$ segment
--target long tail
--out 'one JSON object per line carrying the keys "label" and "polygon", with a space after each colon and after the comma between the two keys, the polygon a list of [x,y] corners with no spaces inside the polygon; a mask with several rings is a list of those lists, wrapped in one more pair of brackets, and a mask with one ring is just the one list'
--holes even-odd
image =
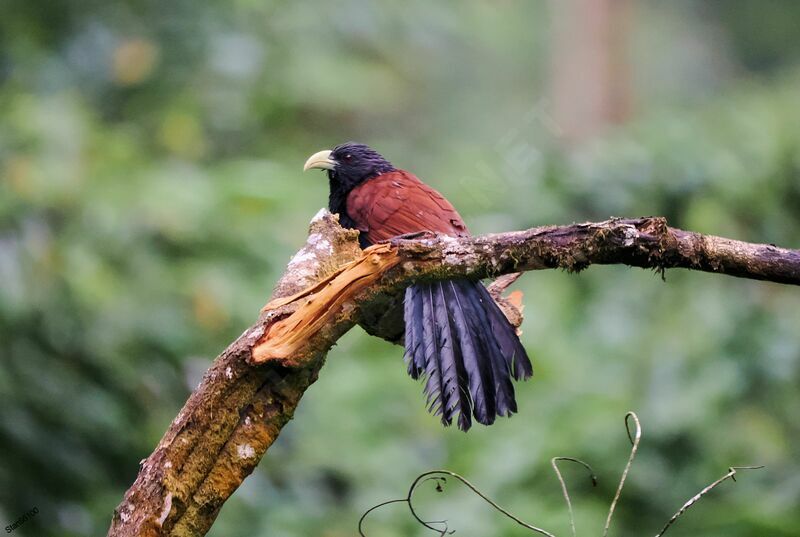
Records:
{"label": "long tail", "polygon": [[404,302],[406,362],[410,376],[415,379],[426,377],[425,389],[429,411],[441,416],[442,424],[451,425],[454,415],[458,414],[458,427],[466,432],[472,425],[472,416],[480,423],[488,425],[493,423],[497,415],[508,416],[517,411],[513,385],[510,379],[523,380],[532,376],[532,365],[512,326],[481,283],[463,279],[414,285],[406,289]]}

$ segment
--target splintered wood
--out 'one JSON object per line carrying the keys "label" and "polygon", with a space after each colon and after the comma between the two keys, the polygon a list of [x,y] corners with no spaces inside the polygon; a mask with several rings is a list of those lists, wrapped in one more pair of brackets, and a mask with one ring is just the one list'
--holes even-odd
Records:
{"label": "splintered wood", "polygon": [[261,339],[252,349],[251,363],[260,364],[270,360],[290,360],[308,339],[310,335],[314,334],[332,318],[342,311],[344,305],[358,294],[371,286],[388,270],[397,265],[401,260],[396,250],[387,244],[379,244],[366,249],[361,257],[343,266],[330,276],[310,287],[291,296],[274,300],[268,303],[261,311],[264,312],[277,309],[295,302],[300,304],[291,314],[269,325]]}

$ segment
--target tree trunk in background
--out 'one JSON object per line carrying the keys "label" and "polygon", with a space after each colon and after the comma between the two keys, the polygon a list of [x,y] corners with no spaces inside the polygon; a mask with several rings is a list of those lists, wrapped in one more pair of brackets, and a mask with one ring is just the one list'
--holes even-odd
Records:
{"label": "tree trunk in background", "polygon": [[580,142],[597,134],[608,125],[624,122],[629,116],[631,109],[631,94],[628,55],[628,37],[630,29],[632,7],[631,0],[557,0],[552,3],[554,23],[552,50],[552,100],[554,108],[554,117],[566,141]]}

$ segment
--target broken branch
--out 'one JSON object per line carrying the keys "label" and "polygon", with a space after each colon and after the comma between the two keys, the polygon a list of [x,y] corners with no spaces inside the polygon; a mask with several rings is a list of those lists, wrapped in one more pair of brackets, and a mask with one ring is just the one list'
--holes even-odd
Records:
{"label": "broken branch", "polygon": [[[658,270],[683,268],[796,285],[800,284],[800,251],[692,233],[668,227],[664,218],[613,219],[604,222],[542,227],[524,231],[460,238],[437,236],[413,240],[400,238],[363,252],[359,249],[356,232],[340,228],[336,217],[323,210],[312,220],[308,242],[290,263],[262,316],[217,358],[153,452],[141,465],[138,477],[114,512],[109,537],[157,536],[202,536],[208,531],[225,501],[251,472],[291,418],[305,390],[315,381],[329,348],[355,324],[360,323],[369,333],[398,343],[402,336],[402,317],[397,317],[404,288],[413,282],[465,277],[486,278],[524,271],[557,268],[578,272],[592,264],[621,264]],[[514,297],[506,302],[515,307]]]}

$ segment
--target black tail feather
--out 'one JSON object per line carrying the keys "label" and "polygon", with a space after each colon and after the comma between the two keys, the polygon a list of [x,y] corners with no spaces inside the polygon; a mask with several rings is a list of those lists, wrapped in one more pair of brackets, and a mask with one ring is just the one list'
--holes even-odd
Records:
{"label": "black tail feather", "polygon": [[464,431],[471,427],[472,405],[468,388],[468,376],[464,364],[464,359],[455,328],[451,323],[447,303],[447,297],[445,293],[445,283],[438,282],[431,285],[435,315],[434,320],[440,331],[439,342],[441,346],[440,350],[441,362],[443,369],[443,390],[447,391],[448,405],[448,413],[452,414],[458,409],[458,427]]}
{"label": "black tail feather", "polygon": [[511,378],[526,379],[533,373],[530,361],[513,328],[481,283],[468,280],[417,284],[407,289],[404,302],[406,359],[409,374],[414,378],[426,377],[425,391],[428,399],[429,411],[440,414],[443,423],[448,426],[458,410],[458,427],[465,431],[471,427],[471,415],[480,423],[487,425],[493,423],[497,415],[508,416],[517,410]]}
{"label": "black tail feather", "polygon": [[488,315],[492,333],[495,335],[495,340],[500,346],[503,356],[508,358],[514,380],[526,380],[532,376],[533,372],[532,365],[528,356],[517,335],[516,331],[496,304],[486,288],[482,284],[475,285],[482,302],[488,305],[484,310]]}
{"label": "black tail feather", "polygon": [[405,292],[404,307],[406,353],[404,357],[407,364],[408,374],[415,380],[425,373],[426,358],[423,343],[423,297],[421,291],[418,287],[411,287]]}
{"label": "black tail feather", "polygon": [[427,394],[428,410],[436,415],[442,414],[442,422],[446,425],[452,424],[452,418],[448,410],[448,393],[444,386],[443,371],[440,355],[439,331],[435,323],[433,313],[433,306],[430,295],[430,289],[424,288],[420,290],[422,297],[421,301],[422,309],[422,346],[426,364],[425,370],[427,378],[425,390]]}
{"label": "black tail feather", "polygon": [[462,348],[465,369],[467,374],[468,388],[473,401],[473,414],[477,422],[487,425],[493,423],[496,415],[496,405],[493,369],[491,363],[491,357],[485,354],[482,347],[481,327],[478,323],[478,313],[470,299],[456,283],[451,281],[447,283],[449,287],[448,302],[449,312],[452,317],[458,340]]}
{"label": "black tail feather", "polygon": [[[483,355],[489,357],[488,361],[493,371],[497,415],[508,416],[517,411],[514,389],[511,379],[511,365],[508,359],[509,354],[503,352],[503,343],[500,339],[506,335],[495,330],[490,320],[492,310],[496,310],[502,316],[506,326],[511,327],[493,300],[489,302],[483,301],[481,295],[478,290],[485,289],[480,283],[463,280],[453,283],[460,287],[462,296],[472,302],[478,327],[488,327],[491,333],[490,337],[479,338]],[[518,341],[515,333],[513,338]]]}

